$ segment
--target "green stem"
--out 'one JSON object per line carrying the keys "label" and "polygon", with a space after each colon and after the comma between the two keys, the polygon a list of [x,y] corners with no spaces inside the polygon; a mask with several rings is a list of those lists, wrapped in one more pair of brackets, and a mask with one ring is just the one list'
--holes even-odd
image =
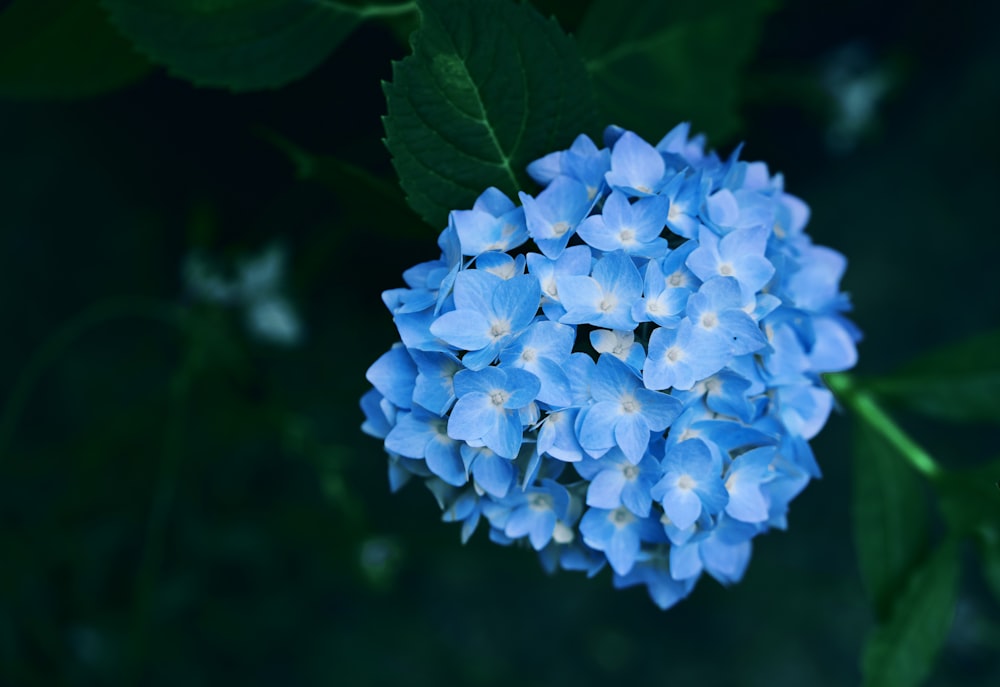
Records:
{"label": "green stem", "polygon": [[174,503],[178,472],[182,454],[184,410],[198,363],[198,354],[189,344],[186,356],[171,378],[161,455],[152,498],[148,512],[142,554],[135,580],[133,615],[130,637],[131,684],[143,685],[150,643],[151,630],[160,573],[163,566],[170,512]]}
{"label": "green stem", "polygon": [[182,309],[178,306],[140,297],[127,296],[112,298],[95,303],[69,319],[35,350],[21,370],[6,401],[0,421],[0,465],[8,453],[15,429],[32,392],[47,369],[77,340],[85,333],[109,321],[131,317],[160,321],[175,327],[180,324]]}
{"label": "green stem", "polygon": [[857,413],[860,418],[900,451],[915,469],[930,480],[936,480],[943,475],[944,471],[931,455],[915,442],[905,431],[901,429],[879,405],[874,396],[867,391],[857,386],[853,377],[845,373],[825,374],[824,379],[830,389],[840,401]]}
{"label": "green stem", "polygon": [[335,10],[355,15],[363,19],[375,17],[389,17],[405,15],[417,11],[417,2],[413,1],[389,5],[355,5],[347,4],[333,0],[314,0],[315,4]]}

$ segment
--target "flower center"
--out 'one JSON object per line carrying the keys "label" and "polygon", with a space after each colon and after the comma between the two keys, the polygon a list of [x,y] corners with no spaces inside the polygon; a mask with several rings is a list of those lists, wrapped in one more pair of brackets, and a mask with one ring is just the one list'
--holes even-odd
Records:
{"label": "flower center", "polygon": [[498,320],[493,323],[490,330],[491,338],[498,339],[511,333],[509,320]]}
{"label": "flower center", "polygon": [[506,391],[502,390],[494,390],[489,393],[491,403],[496,407],[502,407],[506,401],[509,397],[509,395]]}
{"label": "flower center", "polygon": [[684,286],[686,282],[684,275],[680,271],[676,271],[667,278],[667,282],[670,286],[675,288]]}
{"label": "flower center", "polygon": [[667,350],[666,357],[670,362],[674,363],[681,359],[683,352],[679,347],[675,346]]}
{"label": "flower center", "polygon": [[626,480],[634,480],[638,476],[639,472],[639,467],[628,463],[622,470],[623,475]]}
{"label": "flower center", "polygon": [[687,491],[693,489],[696,483],[689,475],[685,474],[678,478],[676,484],[677,488]]}
{"label": "flower center", "polygon": [[535,493],[529,499],[529,504],[532,509],[537,510],[549,510],[552,506],[552,498],[549,494]]}
{"label": "flower center", "polygon": [[570,226],[569,222],[564,221],[560,221],[553,224],[551,228],[553,233],[557,237],[561,237],[569,230]]}
{"label": "flower center", "polygon": [[611,512],[611,518],[613,523],[619,526],[625,525],[631,522],[635,519],[631,512],[629,512],[625,507],[620,507]]}
{"label": "flower center", "polygon": [[733,276],[734,272],[732,265],[728,263],[725,263],[719,266],[719,273],[723,276]]}

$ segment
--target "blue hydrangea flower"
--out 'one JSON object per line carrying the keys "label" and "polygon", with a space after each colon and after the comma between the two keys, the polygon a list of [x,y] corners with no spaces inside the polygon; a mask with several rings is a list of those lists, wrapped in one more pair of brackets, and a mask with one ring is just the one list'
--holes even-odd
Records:
{"label": "blue hydrangea flower", "polygon": [[643,585],[657,605],[665,609],[687,596],[704,573],[726,585],[739,581],[749,563],[755,536],[788,526],[790,502],[820,473],[808,441],[822,429],[834,403],[820,375],[853,367],[860,333],[847,317],[850,302],[839,287],[847,262],[837,251],[814,244],[805,231],[809,210],[764,163],[739,160],[740,149],[721,159],[682,123],[653,145],[632,132],[609,126],[601,146],[581,135],[568,150],[549,152],[530,165],[527,172],[544,187],[538,194],[519,193],[520,206],[496,189],[486,189],[471,209],[455,209],[438,241],[441,258],[420,263],[403,273],[404,285],[382,295],[401,338],[366,371],[372,387],[361,399],[364,432],[384,442],[392,491],[415,479],[424,481],[441,507],[444,521],[460,523],[463,543],[482,525],[497,544],[524,543],[537,551],[546,570],[576,570],[592,576],[609,567],[615,588]]}

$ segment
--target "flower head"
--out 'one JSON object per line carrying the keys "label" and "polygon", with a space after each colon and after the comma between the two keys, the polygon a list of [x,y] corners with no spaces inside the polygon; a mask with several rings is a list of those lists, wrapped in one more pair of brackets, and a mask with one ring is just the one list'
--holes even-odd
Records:
{"label": "flower head", "polygon": [[838,286],[847,261],[832,249],[814,245],[804,230],[809,211],[763,164],[718,157],[682,123],[654,146],[633,133],[610,127],[602,149],[585,136],[529,165],[528,173],[546,187],[536,195],[520,193],[520,207],[496,189],[487,189],[471,210],[455,210],[439,241],[442,257],[406,271],[406,286],[383,294],[402,339],[373,363],[367,375],[373,387],[362,399],[365,432],[384,441],[394,490],[412,476],[423,478],[451,522],[461,522],[463,542],[485,520],[492,540],[505,544],[522,539],[539,552],[544,565],[594,573],[609,564],[616,588],[644,584],[655,602],[664,609],[688,595],[703,572],[725,584],[739,581],[750,559],[753,538],[773,528],[786,528],[789,503],[819,471],[807,442],[823,427],[833,402],[819,375],[852,367],[858,330],[844,316],[850,304]]}

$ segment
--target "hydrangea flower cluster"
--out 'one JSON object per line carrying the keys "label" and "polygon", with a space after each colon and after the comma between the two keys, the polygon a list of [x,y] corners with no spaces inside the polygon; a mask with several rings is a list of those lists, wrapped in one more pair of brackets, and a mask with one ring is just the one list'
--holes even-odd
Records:
{"label": "hydrangea flower cluster", "polygon": [[444,521],[461,522],[463,542],[485,520],[492,540],[504,545],[523,540],[540,553],[544,566],[596,573],[609,564],[616,587],[644,584],[659,607],[667,608],[687,595],[704,572],[726,585],[741,579],[756,535],[785,526],[788,504],[819,471],[808,442],[824,425],[833,402],[819,375],[853,367],[859,333],[844,315],[850,304],[838,286],[847,261],[838,252],[813,244],[804,230],[810,211],[802,201],[784,191],[782,175],[771,175],[765,163],[720,158],[682,123],[654,146],[631,132],[610,126],[601,149],[587,136],[530,164],[527,171],[543,188],[537,195],[519,194],[520,206],[494,187],[484,191],[470,210],[454,210],[438,240],[441,258],[414,266],[402,275],[407,286],[382,294],[402,339],[367,370],[373,388],[362,399],[365,432],[384,440],[393,491],[415,475],[423,479],[442,507]]}

